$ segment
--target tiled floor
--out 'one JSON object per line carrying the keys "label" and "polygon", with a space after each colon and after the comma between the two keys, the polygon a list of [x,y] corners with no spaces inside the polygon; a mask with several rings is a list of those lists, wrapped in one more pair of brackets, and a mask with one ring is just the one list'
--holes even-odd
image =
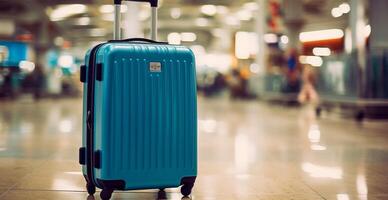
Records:
{"label": "tiled floor", "polygon": [[[301,200],[330,199],[345,200],[388,199],[388,122],[367,122],[359,124],[349,120],[326,118],[316,120],[310,107],[292,108],[269,105],[257,102],[231,102],[225,99],[199,99],[199,174],[192,197],[196,200],[255,200],[262,199],[269,200],[296,199]],[[71,100],[46,100],[39,102],[0,102],[0,199],[12,200],[27,199],[94,199],[85,193],[84,182],[78,163],[78,148],[81,142],[81,119],[82,105],[79,99]],[[115,192],[113,199],[156,199],[156,191]],[[168,199],[182,199],[178,189],[170,189],[168,193]]]}

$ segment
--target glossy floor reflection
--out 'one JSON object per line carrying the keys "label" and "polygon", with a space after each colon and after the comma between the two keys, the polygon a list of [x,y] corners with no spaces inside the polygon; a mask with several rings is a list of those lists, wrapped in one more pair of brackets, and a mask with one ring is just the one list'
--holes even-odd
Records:
{"label": "glossy floor reflection", "polygon": [[[324,118],[316,120],[311,108],[290,108],[270,105],[257,102],[232,102],[225,99],[203,99],[199,98],[199,176],[191,199],[200,200],[209,200],[304,199],[309,200],[320,199],[347,200],[388,199],[388,171],[388,122],[367,122],[359,124],[349,120]],[[39,102],[0,102],[0,199],[95,199],[85,193],[84,182],[78,163],[78,150],[81,140],[81,117],[82,107],[80,99],[74,100],[46,100]],[[115,192],[113,199],[156,199],[156,191]],[[167,195],[168,199],[182,199],[178,189],[169,189]]]}

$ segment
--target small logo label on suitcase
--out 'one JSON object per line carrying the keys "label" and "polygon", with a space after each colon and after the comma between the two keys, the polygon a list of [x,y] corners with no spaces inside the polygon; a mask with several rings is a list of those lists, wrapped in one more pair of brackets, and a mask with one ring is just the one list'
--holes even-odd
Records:
{"label": "small logo label on suitcase", "polygon": [[162,68],[161,70],[161,63],[159,62],[150,62],[149,68],[150,70],[150,72],[161,72]]}

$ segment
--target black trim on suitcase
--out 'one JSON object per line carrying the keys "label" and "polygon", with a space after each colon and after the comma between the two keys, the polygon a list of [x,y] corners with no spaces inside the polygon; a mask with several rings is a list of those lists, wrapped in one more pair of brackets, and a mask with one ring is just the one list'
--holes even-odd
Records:
{"label": "black trim on suitcase", "polygon": [[101,152],[102,151],[98,150],[94,152],[94,167],[98,169],[101,169],[102,165],[101,158]]}
{"label": "black trim on suitcase", "polygon": [[79,150],[79,164],[84,165],[86,164],[86,157],[85,159],[86,155],[86,149],[85,147],[81,147]]}
{"label": "black trim on suitcase", "polygon": [[96,72],[96,80],[101,81],[103,80],[103,65],[102,63],[98,63],[96,67],[97,67]]}
{"label": "black trim on suitcase", "polygon": [[103,189],[120,190],[125,190],[125,181],[123,180],[107,180],[97,179],[96,182],[100,185],[101,185]]}
{"label": "black trim on suitcase", "polygon": [[185,177],[181,178],[181,185],[186,184],[194,184],[196,180],[197,177],[196,176],[192,176],[190,177]]}
{"label": "black trim on suitcase", "polygon": [[96,55],[99,48],[106,43],[102,43],[94,47],[91,51],[89,59],[88,72],[88,77],[87,82],[88,80],[87,93],[87,117],[86,124],[87,122],[86,141],[86,159],[87,175],[89,182],[95,185],[100,188],[102,188],[94,179],[93,169],[94,165],[94,149],[93,151],[94,143],[94,105],[94,96],[95,74],[95,67]]}
{"label": "black trim on suitcase", "polygon": [[158,0],[114,0],[114,4],[116,5],[120,5],[122,1],[130,1],[145,2],[149,2],[152,8],[153,7],[158,7]]}
{"label": "black trim on suitcase", "polygon": [[85,65],[81,65],[80,68],[80,80],[82,83],[86,82],[86,66]]}

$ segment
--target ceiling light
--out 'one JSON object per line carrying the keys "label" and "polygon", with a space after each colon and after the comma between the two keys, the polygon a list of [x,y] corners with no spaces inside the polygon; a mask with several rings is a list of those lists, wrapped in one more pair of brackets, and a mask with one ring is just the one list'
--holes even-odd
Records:
{"label": "ceiling light", "polygon": [[191,32],[182,32],[181,35],[181,40],[185,42],[194,42],[197,38],[196,34]]}
{"label": "ceiling light", "polygon": [[175,32],[168,34],[168,43],[171,44],[177,45],[181,44],[181,35],[178,33]]}
{"label": "ceiling light", "polygon": [[301,42],[308,42],[325,40],[338,39],[342,38],[344,36],[344,32],[340,29],[330,29],[326,30],[322,30],[316,31],[304,32],[300,33],[299,37]]}
{"label": "ceiling light", "polygon": [[245,21],[248,21],[252,19],[252,13],[250,11],[246,10],[240,10],[237,14],[237,18],[238,16],[239,20]]}
{"label": "ceiling light", "polygon": [[343,3],[337,7],[333,8],[331,11],[332,16],[336,18],[340,17],[344,14],[346,14],[350,12],[351,10],[351,8],[349,4],[347,3]]}
{"label": "ceiling light", "polygon": [[201,8],[201,12],[206,15],[210,16],[214,16],[217,12],[217,7],[214,5],[203,5]]}
{"label": "ceiling light", "polygon": [[313,54],[316,56],[329,56],[331,55],[331,51],[330,48],[324,47],[317,47],[313,49]]}
{"label": "ceiling light", "polygon": [[284,35],[283,34],[280,38],[281,43],[286,44],[290,43],[289,42],[289,40],[288,36]]}
{"label": "ceiling light", "polygon": [[339,8],[341,12],[345,14],[350,12],[351,9],[349,4],[347,3],[343,3],[337,8]]}
{"label": "ceiling light", "polygon": [[276,34],[272,33],[268,33],[264,35],[264,41],[267,43],[277,43],[278,41],[278,36]]}
{"label": "ceiling light", "polygon": [[70,4],[68,5],[61,5],[59,6],[50,13],[50,17],[51,21],[57,21],[62,20],[67,17],[78,14],[84,13],[87,11],[87,7],[85,5],[81,4]]}
{"label": "ceiling light", "polygon": [[343,13],[340,8],[336,7],[337,8],[333,8],[331,11],[332,16],[335,18],[341,17],[343,14]]}
{"label": "ceiling light", "polygon": [[77,20],[77,25],[81,25],[82,26],[91,24],[90,23],[91,19],[88,17],[82,17]]}
{"label": "ceiling light", "polygon": [[244,8],[249,10],[251,11],[255,11],[259,9],[259,7],[257,3],[255,2],[248,2],[243,5]]}
{"label": "ceiling light", "polygon": [[170,11],[170,16],[174,19],[179,19],[181,16],[181,9],[179,8],[172,8]]}
{"label": "ceiling light", "polygon": [[299,58],[299,62],[303,64],[308,64],[315,67],[319,67],[322,66],[323,62],[322,58],[318,56],[300,56]]}

